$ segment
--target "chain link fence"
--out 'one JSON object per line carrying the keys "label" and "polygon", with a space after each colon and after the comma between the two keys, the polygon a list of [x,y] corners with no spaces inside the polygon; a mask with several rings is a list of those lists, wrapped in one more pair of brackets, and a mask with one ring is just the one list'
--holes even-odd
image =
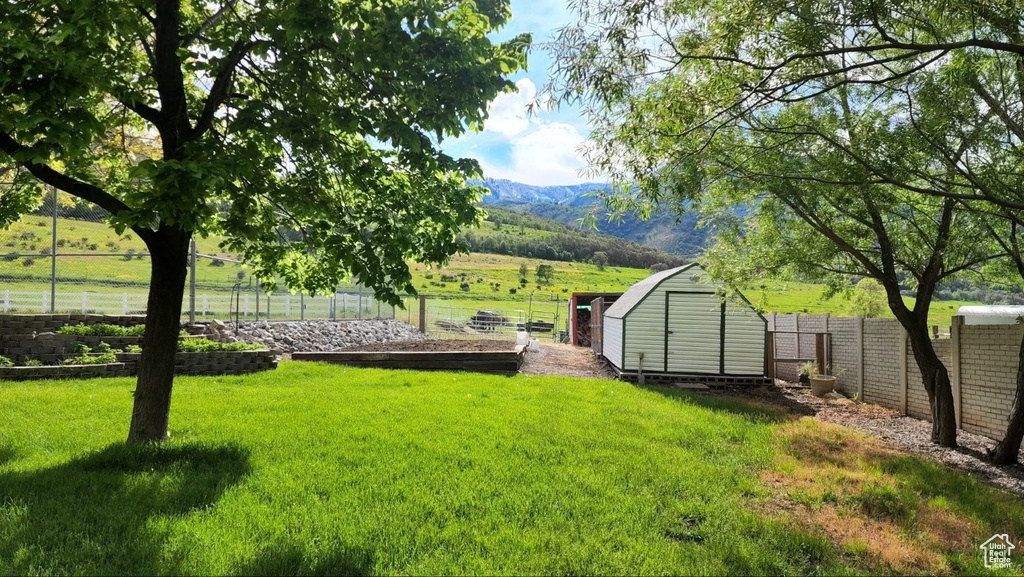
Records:
{"label": "chain link fence", "polygon": [[[340,285],[332,294],[315,296],[279,290],[269,294],[243,262],[221,250],[221,238],[196,239],[190,260],[182,314],[183,320],[278,320],[395,318],[421,328],[432,338],[453,338],[514,339],[517,332],[527,331],[537,338],[559,342],[565,339],[567,312],[565,296],[537,291],[518,300],[498,302],[452,297],[405,298],[403,311],[374,298],[371,290],[357,285]],[[0,313],[42,314],[55,313],[109,314],[124,315],[145,313],[149,288],[150,258],[143,242],[131,231],[118,235],[106,222],[108,215],[103,209],[65,194],[46,191],[41,205],[7,230],[0,230]]]}
{"label": "chain link fence", "polygon": [[[0,312],[29,314],[42,313],[145,314],[151,265],[144,243],[130,231],[119,236],[106,222],[109,213],[99,207],[51,189],[45,193],[40,207],[25,216],[8,230],[0,230]],[[268,293],[243,262],[221,251],[219,238],[195,240],[190,261],[182,315],[184,320],[276,320],[396,318],[394,307],[374,298],[372,292],[358,285],[340,285],[332,294],[316,296],[280,291]]]}
{"label": "chain link fence", "polygon": [[553,342],[567,342],[568,301],[552,294],[533,294],[522,301],[505,301],[501,302],[438,296],[424,296],[420,298],[409,298],[404,301],[404,310],[397,311],[397,318],[419,328],[433,339],[514,339],[519,331],[528,332],[532,337]]}

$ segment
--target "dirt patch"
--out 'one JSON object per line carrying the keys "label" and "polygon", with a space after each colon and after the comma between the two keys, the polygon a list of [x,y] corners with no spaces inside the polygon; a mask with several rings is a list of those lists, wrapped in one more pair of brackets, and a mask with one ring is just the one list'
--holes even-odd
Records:
{"label": "dirt patch", "polygon": [[[722,395],[757,404],[770,404],[795,415],[809,416],[821,421],[853,428],[902,450],[969,474],[991,485],[1008,490],[1020,496],[1024,496],[1024,465],[997,466],[987,462],[986,451],[995,445],[995,441],[983,436],[960,430],[957,437],[959,447],[950,449],[931,443],[931,426],[929,422],[902,415],[897,411],[870,404],[856,402],[837,394],[831,398],[821,398],[811,395],[807,389],[783,383],[779,386],[750,388],[739,391],[710,392],[705,394]],[[1024,448],[1020,459],[1024,460]]]}
{"label": "dirt patch", "polygon": [[948,509],[940,500],[932,499],[908,486],[901,476],[884,474],[888,463],[895,459],[905,458],[906,454],[860,432],[836,425],[818,422],[809,417],[782,426],[778,432],[778,445],[784,449],[778,469],[763,471],[760,478],[769,495],[757,505],[764,513],[803,531],[822,534],[852,555],[863,560],[872,571],[897,572],[949,573],[950,568],[944,554],[956,552],[971,553],[986,534],[977,523]]}
{"label": "dirt patch", "polygon": [[436,340],[404,341],[385,343],[375,343],[341,349],[337,352],[437,352],[486,351],[512,351],[515,345],[512,341],[490,340],[470,340],[440,339]]}
{"label": "dirt patch", "polygon": [[566,344],[542,343],[540,351],[527,353],[520,371],[525,374],[542,375],[553,375],[583,378],[611,379],[615,378],[614,372],[589,349]]}

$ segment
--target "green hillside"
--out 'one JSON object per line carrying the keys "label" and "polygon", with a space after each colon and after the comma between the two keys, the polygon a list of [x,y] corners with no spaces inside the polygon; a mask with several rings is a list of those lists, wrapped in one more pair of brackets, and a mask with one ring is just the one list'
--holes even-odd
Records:
{"label": "green hillside", "polygon": [[479,228],[465,232],[461,238],[471,251],[516,256],[534,257],[560,261],[583,262],[593,261],[595,253],[603,253],[610,265],[638,268],[649,268],[655,265],[662,265],[668,267],[678,266],[689,262],[688,258],[609,235],[581,226],[579,221],[567,224],[488,204],[486,221]]}

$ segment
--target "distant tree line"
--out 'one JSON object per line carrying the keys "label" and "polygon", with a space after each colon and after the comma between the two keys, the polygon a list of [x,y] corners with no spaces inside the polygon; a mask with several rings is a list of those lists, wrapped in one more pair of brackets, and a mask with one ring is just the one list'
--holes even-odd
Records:
{"label": "distant tree line", "polygon": [[483,235],[465,231],[459,239],[470,251],[569,262],[594,262],[603,266],[616,266],[636,268],[650,268],[658,264],[666,268],[687,264],[688,259],[660,251],[641,245],[602,235],[554,234],[541,238],[521,237],[508,234],[495,234]]}

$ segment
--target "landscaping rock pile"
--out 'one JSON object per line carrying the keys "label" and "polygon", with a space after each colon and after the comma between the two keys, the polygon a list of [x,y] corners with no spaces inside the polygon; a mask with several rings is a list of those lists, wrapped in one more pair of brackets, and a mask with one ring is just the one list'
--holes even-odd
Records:
{"label": "landscaping rock pile", "polygon": [[405,323],[394,320],[332,321],[326,320],[241,322],[237,334],[234,323],[216,321],[202,322],[187,328],[190,333],[225,342],[241,342],[260,343],[271,349],[289,353],[299,351],[330,351],[373,343],[421,340],[427,338],[415,328]]}

